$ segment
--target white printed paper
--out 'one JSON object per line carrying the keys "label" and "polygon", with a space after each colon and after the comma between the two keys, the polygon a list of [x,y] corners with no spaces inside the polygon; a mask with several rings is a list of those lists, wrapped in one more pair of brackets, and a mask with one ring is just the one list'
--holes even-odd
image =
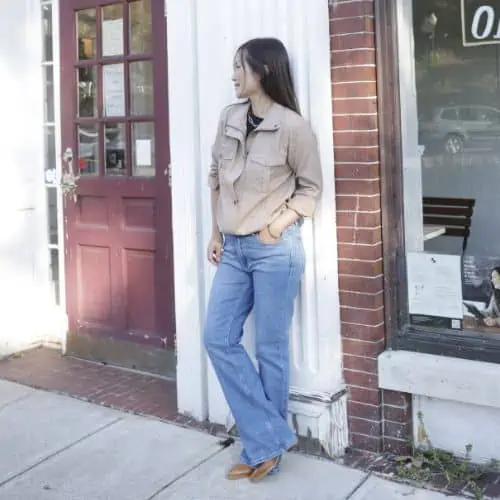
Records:
{"label": "white printed paper", "polygon": [[461,257],[457,255],[449,255],[420,252],[408,252],[407,257],[408,287],[409,309],[410,314],[459,319],[463,317],[461,267]]}
{"label": "white printed paper", "polygon": [[148,167],[152,166],[152,149],[151,140],[136,140],[136,149],[135,147],[136,155],[136,166],[141,167]]}
{"label": "white printed paper", "polygon": [[116,20],[109,20],[103,21],[102,30],[102,49],[104,57],[123,55],[123,41],[124,37],[123,24],[123,19],[118,19]]}
{"label": "white printed paper", "polygon": [[107,117],[120,116],[125,116],[125,93],[124,70],[123,64],[103,65],[103,89],[105,109],[105,114]]}

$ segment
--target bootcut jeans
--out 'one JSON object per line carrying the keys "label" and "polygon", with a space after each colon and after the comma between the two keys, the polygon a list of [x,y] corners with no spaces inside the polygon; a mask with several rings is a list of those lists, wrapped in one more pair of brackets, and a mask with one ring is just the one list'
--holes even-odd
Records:
{"label": "bootcut jeans", "polygon": [[[211,289],[204,334],[204,344],[235,420],[242,443],[241,462],[254,467],[265,461],[280,456],[297,442],[297,437],[287,423],[289,384],[289,332],[293,315],[294,306],[305,264],[305,256],[300,234],[300,225],[296,223],[286,228],[277,244],[262,243],[257,234],[245,236],[224,235],[224,249]],[[241,342],[245,320],[253,309],[255,323],[257,371]]]}

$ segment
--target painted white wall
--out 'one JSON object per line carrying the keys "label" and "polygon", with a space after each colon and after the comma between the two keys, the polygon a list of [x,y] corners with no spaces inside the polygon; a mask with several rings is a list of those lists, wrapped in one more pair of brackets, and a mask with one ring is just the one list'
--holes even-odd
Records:
{"label": "painted white wall", "polygon": [[9,354],[40,340],[47,332],[50,291],[49,286],[45,194],[43,182],[43,138],[42,133],[43,109],[41,61],[41,41],[40,2],[36,0],[0,3],[0,94],[2,98],[2,119],[0,123],[0,149],[2,156],[0,167],[2,181],[0,185],[0,356]]}
{"label": "painted white wall", "polygon": [[[433,447],[451,452],[459,456],[464,456],[468,445],[472,446],[470,457],[476,463],[488,462],[492,459],[500,460],[500,409],[431,398],[420,396],[413,396],[414,440],[418,443],[419,426],[422,425]],[[420,413],[422,424],[420,424]]]}
{"label": "painted white wall", "polygon": [[[291,56],[295,82],[303,114],[310,120],[318,136],[325,183],[324,194],[314,221],[309,221],[302,227],[308,262],[294,321],[291,342],[291,381],[294,392],[330,394],[337,392],[342,385],[341,357],[334,191],[328,0],[274,0],[211,0],[170,0],[166,3],[169,73],[170,139],[172,164],[174,247],[178,359],[177,376],[179,410],[199,418],[209,417],[211,421],[227,424],[229,412],[211,367],[207,363],[201,341],[206,303],[214,270],[205,260],[205,248],[211,231],[209,196],[207,176],[211,147],[221,109],[235,100],[231,79],[233,55],[238,46],[247,39],[259,36],[277,36],[285,42]],[[252,343],[251,321],[245,335],[247,345]]]}

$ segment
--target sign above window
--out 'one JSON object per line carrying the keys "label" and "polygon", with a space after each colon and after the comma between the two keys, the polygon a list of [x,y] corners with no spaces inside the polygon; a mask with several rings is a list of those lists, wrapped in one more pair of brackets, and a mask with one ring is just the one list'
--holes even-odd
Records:
{"label": "sign above window", "polygon": [[500,44],[500,2],[497,0],[461,0],[462,33],[464,46],[471,46],[491,44]]}

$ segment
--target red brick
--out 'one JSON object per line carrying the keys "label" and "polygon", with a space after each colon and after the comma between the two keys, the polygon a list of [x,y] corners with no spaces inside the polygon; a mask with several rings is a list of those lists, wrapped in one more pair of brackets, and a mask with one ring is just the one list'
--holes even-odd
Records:
{"label": "red brick", "polygon": [[329,10],[329,15],[331,20],[335,19],[362,16],[374,16],[374,11],[373,0],[357,1],[358,2],[349,1],[345,2],[341,0],[337,0],[330,5]]}
{"label": "red brick", "polygon": [[366,33],[356,33],[340,35],[332,34],[330,38],[331,38],[331,50],[336,51],[351,50],[355,48],[371,48],[375,47],[375,38],[374,33],[364,32]]}
{"label": "red brick", "polygon": [[350,66],[355,66],[371,64],[374,65],[376,64],[376,53],[374,49],[371,48],[367,49],[359,49],[347,51],[340,51],[331,52],[331,68]]}
{"label": "red brick", "polygon": [[351,210],[360,211],[370,211],[379,210],[381,207],[380,195],[367,196],[351,195],[337,195],[336,198],[336,207],[337,211],[347,211]]}
{"label": "red brick", "polygon": [[331,79],[333,83],[348,82],[376,82],[376,66],[347,66],[339,68],[339,67],[331,69]]}
{"label": "red brick", "polygon": [[384,303],[384,297],[382,292],[375,294],[371,294],[351,292],[340,292],[340,304],[345,307],[367,309],[375,309],[383,307]]}
{"label": "red brick", "polygon": [[384,404],[397,407],[407,408],[411,401],[411,396],[405,393],[387,390],[383,390],[383,400]]}
{"label": "red brick", "polygon": [[[357,147],[347,148],[337,147],[334,143],[334,148],[335,162],[346,163],[344,162],[357,163],[379,162],[380,159],[378,147]],[[380,191],[380,185],[376,193],[369,193],[372,194],[378,194]],[[340,193],[343,194],[351,194],[349,193]]]}
{"label": "red brick", "polygon": [[379,138],[378,131],[361,131],[342,131],[334,132],[334,141],[335,147],[352,147],[375,146],[379,144]]}
{"label": "red brick", "polygon": [[376,358],[370,358],[347,355],[343,355],[343,368],[353,370],[360,370],[368,373],[372,373],[376,374],[378,371],[378,363]]}
{"label": "red brick", "polygon": [[376,436],[382,434],[382,425],[380,421],[374,420],[366,420],[354,417],[349,417],[349,429],[351,433],[361,434],[368,435]]}
{"label": "red brick", "polygon": [[382,237],[381,228],[356,228],[341,228],[337,227],[337,237],[339,242],[341,243],[364,244],[369,245],[377,243],[381,241]]}
{"label": "red brick", "polygon": [[380,180],[355,180],[351,179],[347,180],[341,179],[337,179],[335,183],[336,188],[336,192],[340,194],[352,194],[369,195],[380,194]]}
{"label": "red brick", "polygon": [[384,309],[380,308],[376,310],[368,309],[363,309],[344,307],[340,307],[340,314],[341,322],[346,324],[365,325],[378,325],[383,323],[384,319]]}
{"label": "red brick", "polygon": [[361,449],[369,451],[375,453],[379,453],[382,448],[382,441],[380,437],[363,435],[364,434],[350,433],[350,438],[351,446],[356,449]]}
{"label": "red brick", "polygon": [[382,243],[378,243],[371,245],[350,244],[346,243],[340,243],[338,246],[338,254],[339,258],[346,259],[376,260],[382,258]]}
{"label": "red brick", "polygon": [[350,324],[346,323],[343,324],[342,333],[344,338],[348,339],[357,340],[361,340],[367,342],[377,342],[385,340],[385,325],[381,324],[377,326],[364,325],[354,324]]}
{"label": "red brick", "polygon": [[374,20],[372,16],[362,16],[364,17],[359,17],[344,19],[334,19],[330,21],[330,35],[351,33],[368,32],[374,32]]}
{"label": "red brick", "polygon": [[335,115],[334,113],[333,118],[333,127],[335,131],[348,130],[348,131],[355,130],[378,130],[378,117],[376,114],[368,115],[358,115],[354,114],[350,115],[339,114]]}
{"label": "red brick", "polygon": [[[334,83],[332,88],[332,92],[334,99],[368,98],[374,98],[377,94],[377,86],[375,82],[361,82],[357,83]],[[338,110],[335,111],[338,113]]]}
{"label": "red brick", "polygon": [[338,270],[339,274],[344,275],[368,277],[376,277],[382,275],[383,267],[383,263],[382,259],[375,261],[349,260],[339,259],[338,264]]}
{"label": "red brick", "polygon": [[332,106],[334,115],[353,114],[358,114],[362,113],[369,114],[377,113],[378,108],[377,99],[376,97],[361,99],[353,99],[337,98],[336,91],[336,87],[334,87],[332,96],[333,96]]}
{"label": "red brick", "polygon": [[383,277],[381,276],[374,277],[352,276],[346,276],[339,276],[339,284],[340,290],[347,291],[366,293],[377,293],[384,290]]}
{"label": "red brick", "polygon": [[376,390],[379,388],[378,381],[378,376],[377,374],[361,372],[362,371],[355,371],[344,369],[344,376],[345,380],[348,385],[366,388]]}
{"label": "red brick", "polygon": [[[376,342],[372,342],[360,341],[347,338],[342,338],[343,353],[358,356],[365,356],[370,358],[374,358],[378,356],[384,349],[385,345],[385,341],[383,340]],[[376,391],[377,393],[380,391]]]}
{"label": "red brick", "polygon": [[337,212],[337,227],[344,227],[371,228],[380,227],[381,223],[381,214],[379,210],[375,212]]}
{"label": "red brick", "polygon": [[383,451],[393,454],[401,456],[407,456],[411,454],[412,450],[411,446],[408,442],[390,438],[385,438],[384,436],[383,441]]}
{"label": "red brick", "polygon": [[402,423],[407,423],[412,418],[411,411],[410,407],[405,408],[389,406],[384,404],[383,407],[383,411],[384,419],[388,421]]}
{"label": "red brick", "polygon": [[411,426],[405,423],[398,423],[394,422],[384,421],[383,426],[384,432],[384,436],[390,438],[404,440],[408,439],[410,436],[410,432]]}
{"label": "red brick", "polygon": [[362,419],[380,421],[380,406],[376,405],[370,405],[353,401],[349,401],[347,406],[348,410],[348,415],[353,417],[362,418]]}

